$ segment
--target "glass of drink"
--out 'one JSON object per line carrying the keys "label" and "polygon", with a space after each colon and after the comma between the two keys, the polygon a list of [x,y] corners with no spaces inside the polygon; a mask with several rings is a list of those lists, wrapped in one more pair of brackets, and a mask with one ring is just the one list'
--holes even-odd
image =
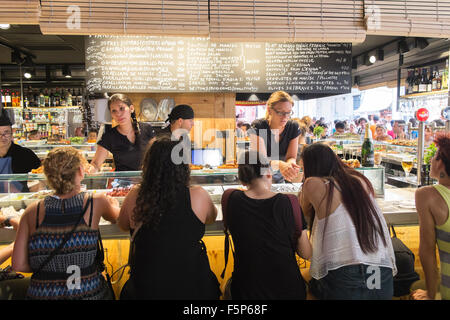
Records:
{"label": "glass of drink", "polygon": [[411,158],[403,158],[401,164],[403,169],[405,173],[405,176],[406,178],[409,177],[409,174],[412,169],[413,165],[413,159]]}
{"label": "glass of drink", "polygon": [[381,152],[374,152],[374,164],[378,166],[381,164],[382,158]]}

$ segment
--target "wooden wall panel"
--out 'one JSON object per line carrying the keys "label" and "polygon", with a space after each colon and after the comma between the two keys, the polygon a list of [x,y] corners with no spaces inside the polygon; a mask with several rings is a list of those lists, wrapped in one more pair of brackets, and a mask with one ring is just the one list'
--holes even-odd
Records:
{"label": "wooden wall panel", "polygon": [[[131,99],[136,109],[137,116],[140,114],[140,103],[145,98],[153,98],[157,103],[165,98],[173,98],[176,105],[181,104],[188,104],[194,109],[195,117],[194,121],[198,121],[196,127],[201,122],[202,142],[202,148],[220,148],[225,157],[225,140],[213,134],[211,139],[206,139],[205,132],[211,129],[215,131],[235,130],[235,93],[129,93],[128,95]],[[195,126],[191,132],[191,140],[198,141],[194,135],[195,130]],[[163,122],[165,119],[161,119]]]}

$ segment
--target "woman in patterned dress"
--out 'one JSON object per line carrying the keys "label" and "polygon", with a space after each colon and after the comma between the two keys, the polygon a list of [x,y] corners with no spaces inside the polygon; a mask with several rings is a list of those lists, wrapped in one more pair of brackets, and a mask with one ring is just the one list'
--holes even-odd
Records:
{"label": "woman in patterned dress", "polygon": [[[86,161],[78,150],[71,147],[54,148],[43,162],[44,172],[49,186],[54,190],[54,194],[32,204],[27,207],[20,221],[13,253],[12,264],[14,270],[20,272],[33,273],[27,295],[28,299],[50,300],[71,299],[105,299],[107,291],[104,286],[103,276],[98,270],[96,260],[99,222],[101,217],[113,223],[117,220],[120,209],[117,200],[99,193],[94,194],[91,199],[88,193],[81,191],[81,182],[84,178],[84,168]],[[53,258],[45,264],[47,259],[52,253],[67,237],[68,240]]]}

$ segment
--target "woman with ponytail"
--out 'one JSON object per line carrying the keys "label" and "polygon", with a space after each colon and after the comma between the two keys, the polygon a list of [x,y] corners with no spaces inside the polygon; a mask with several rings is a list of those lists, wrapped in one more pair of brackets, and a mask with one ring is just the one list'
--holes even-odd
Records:
{"label": "woman with ponytail", "polygon": [[295,195],[292,199],[285,194],[271,192],[272,178],[272,171],[267,158],[255,151],[246,151],[239,160],[238,177],[241,183],[247,187],[245,191],[234,189],[227,189],[222,196],[222,207],[223,219],[232,237],[235,250],[234,270],[232,275],[231,290],[231,296],[233,300],[262,300],[287,299],[302,300],[306,299],[306,287],[297,263],[295,253],[299,254],[303,259],[309,259],[311,255],[311,249],[306,230],[306,224]]}
{"label": "woman with ponytail", "polygon": [[304,169],[305,181],[299,194],[299,200],[304,213],[310,221],[312,246],[313,250],[310,271],[312,278],[310,285],[311,292],[320,299],[392,299],[393,291],[393,277],[396,273],[395,257],[387,225],[381,212],[374,198],[374,191],[370,182],[366,177],[355,170],[345,165],[336,155],[328,145],[317,143],[304,148],[300,159]]}
{"label": "woman with ponytail", "polygon": [[138,123],[136,119],[135,109],[130,98],[122,94],[114,94],[109,98],[108,105],[112,117],[118,125],[103,134],[97,144],[97,149],[88,172],[93,173],[99,171],[109,152],[113,154],[116,171],[135,171],[140,170],[142,161],[148,142],[155,136],[155,132],[151,125],[146,123]]}

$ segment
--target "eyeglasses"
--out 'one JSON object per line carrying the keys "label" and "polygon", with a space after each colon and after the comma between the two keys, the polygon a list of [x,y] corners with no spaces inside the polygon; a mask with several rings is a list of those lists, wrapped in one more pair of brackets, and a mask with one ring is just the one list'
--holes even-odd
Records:
{"label": "eyeglasses", "polygon": [[0,137],[3,138],[10,138],[12,134],[11,132],[6,132],[8,133],[0,133]]}
{"label": "eyeglasses", "polygon": [[283,112],[275,110],[277,109],[272,108],[272,109],[275,113],[281,117],[288,117],[292,116],[294,112],[293,111],[287,112]]}

